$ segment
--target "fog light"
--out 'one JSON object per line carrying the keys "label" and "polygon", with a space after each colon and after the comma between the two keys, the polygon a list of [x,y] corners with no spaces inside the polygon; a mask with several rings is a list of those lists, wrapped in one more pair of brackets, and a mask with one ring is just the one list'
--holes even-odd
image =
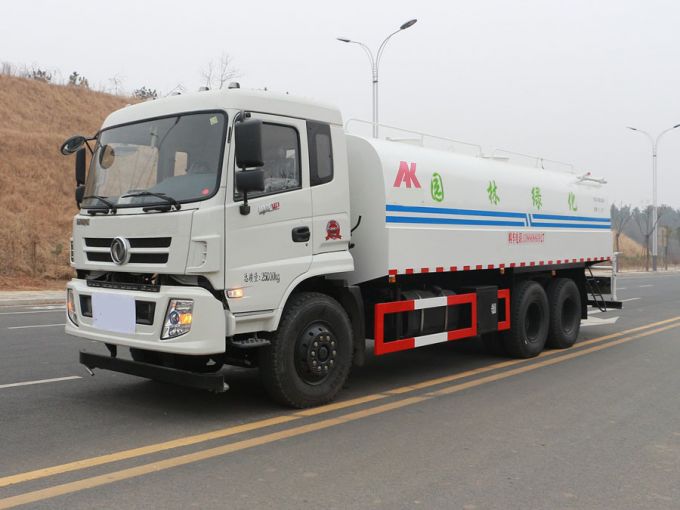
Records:
{"label": "fog light", "polygon": [[161,339],[166,339],[178,337],[190,331],[193,318],[193,300],[189,300],[171,299],[167,309],[165,321],[161,337]]}
{"label": "fog light", "polygon": [[232,299],[237,298],[242,298],[244,295],[244,289],[242,288],[234,288],[236,289],[231,289],[227,290],[227,297]]}
{"label": "fog light", "polygon": [[72,289],[67,289],[67,314],[70,320],[74,325],[78,325],[77,315],[76,311],[74,295]]}

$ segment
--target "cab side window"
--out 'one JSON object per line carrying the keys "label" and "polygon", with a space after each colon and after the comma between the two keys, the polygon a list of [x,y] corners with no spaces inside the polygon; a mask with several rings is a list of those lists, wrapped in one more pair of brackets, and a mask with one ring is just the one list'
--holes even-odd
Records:
{"label": "cab side window", "polygon": [[310,181],[312,186],[323,184],[329,182],[333,179],[333,160],[330,130],[330,125],[316,122],[308,121],[307,126],[309,152],[310,170]]}
{"label": "cab side window", "polygon": [[[290,126],[267,123],[263,123],[262,128],[262,151],[264,163],[263,169],[265,176],[265,188],[263,192],[249,194],[249,198],[276,193],[301,188],[300,144],[297,130]],[[241,194],[236,192],[236,198],[240,200]]]}

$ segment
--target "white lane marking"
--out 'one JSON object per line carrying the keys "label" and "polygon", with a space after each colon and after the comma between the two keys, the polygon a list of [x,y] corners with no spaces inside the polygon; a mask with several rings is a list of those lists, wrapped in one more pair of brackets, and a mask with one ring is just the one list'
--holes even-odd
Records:
{"label": "white lane marking", "polygon": [[58,310],[44,310],[28,311],[6,312],[0,312],[0,315],[10,315],[27,314],[48,313],[63,313],[64,309],[66,308],[62,308]]}
{"label": "white lane marking", "polygon": [[612,324],[616,323],[619,317],[613,317],[605,319],[600,318],[596,317],[590,317],[586,320],[581,322],[581,327],[596,326],[603,325]]}
{"label": "white lane marking", "polygon": [[643,288],[651,287],[655,286],[651,284],[646,284],[644,285],[640,285],[639,288]]}
{"label": "white lane marking", "polygon": [[616,290],[627,290],[627,288],[625,287],[620,287]]}
{"label": "white lane marking", "polygon": [[632,297],[634,298],[629,298],[621,300],[621,302],[626,302],[638,300],[641,299],[638,297]]}
{"label": "white lane marking", "polygon": [[6,329],[11,330],[21,329],[36,328],[53,327],[60,326],[65,326],[65,323],[59,323],[55,324],[35,325],[19,326],[9,327]]}
{"label": "white lane marking", "polygon": [[64,377],[48,379],[22,382],[9,384],[0,385],[0,389],[4,389],[8,388],[24,386],[50,383],[70,380],[79,379],[82,377],[80,376],[68,376]]}

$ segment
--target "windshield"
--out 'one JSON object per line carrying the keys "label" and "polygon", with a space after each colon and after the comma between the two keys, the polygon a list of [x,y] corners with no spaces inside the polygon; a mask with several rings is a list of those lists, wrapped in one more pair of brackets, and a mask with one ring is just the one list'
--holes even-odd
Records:
{"label": "windshield", "polygon": [[119,207],[135,207],[168,202],[161,197],[166,196],[179,202],[188,202],[208,198],[216,192],[220,173],[227,120],[225,114],[220,112],[183,114],[106,129],[100,133],[87,178],[83,208],[99,208],[106,207],[101,197]]}

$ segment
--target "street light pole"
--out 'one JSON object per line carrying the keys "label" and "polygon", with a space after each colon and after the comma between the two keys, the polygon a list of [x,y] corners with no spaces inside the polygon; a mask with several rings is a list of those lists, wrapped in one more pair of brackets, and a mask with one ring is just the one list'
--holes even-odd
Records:
{"label": "street light pole", "polygon": [[360,46],[368,56],[371,65],[372,87],[372,115],[373,135],[374,139],[379,137],[379,121],[378,102],[379,94],[378,90],[379,78],[379,64],[386,45],[389,39],[396,34],[414,25],[418,19],[412,19],[402,24],[399,29],[387,36],[380,45],[375,56],[368,46],[361,42],[339,37],[336,39],[342,42],[356,44]]}
{"label": "street light pole", "polygon": [[640,132],[647,136],[652,146],[652,160],[653,182],[653,189],[652,232],[652,267],[653,271],[657,272],[658,246],[658,238],[657,231],[658,213],[657,190],[657,154],[658,144],[662,136],[668,132],[680,127],[680,123],[661,132],[655,139],[646,131],[629,126],[627,128],[631,130]]}

